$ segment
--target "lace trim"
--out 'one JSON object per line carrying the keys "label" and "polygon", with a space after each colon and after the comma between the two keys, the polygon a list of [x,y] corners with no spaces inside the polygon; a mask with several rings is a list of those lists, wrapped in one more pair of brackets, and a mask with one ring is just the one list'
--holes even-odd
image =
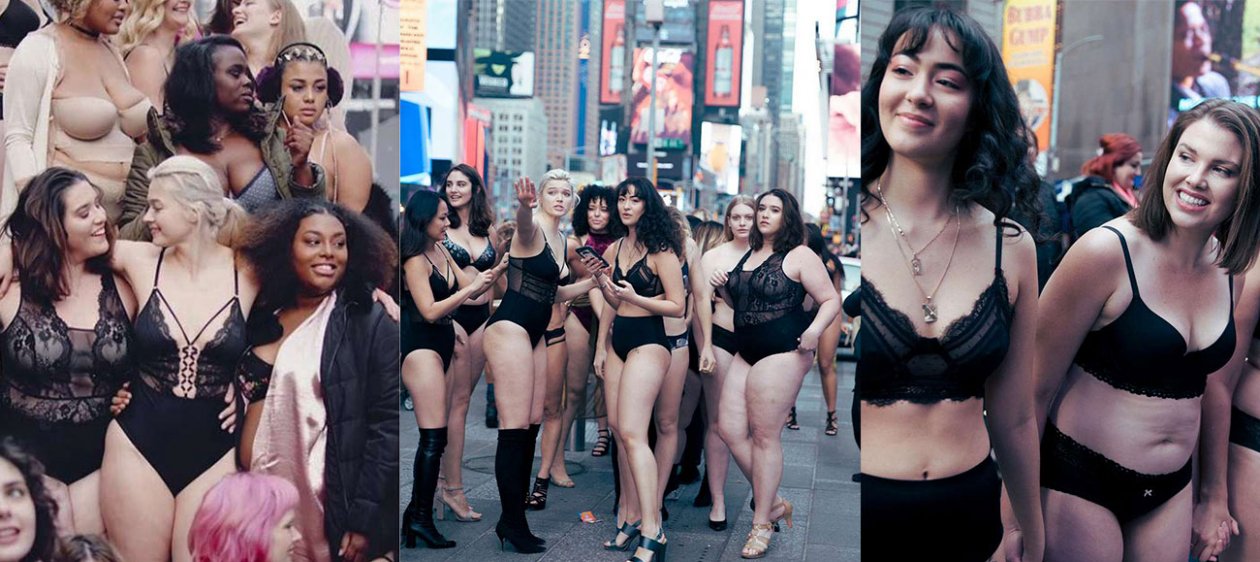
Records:
{"label": "lace trim", "polygon": [[232,369],[237,365],[201,364],[201,359],[206,355],[206,351],[224,346],[228,334],[239,318],[239,305],[231,306],[223,323],[208,342],[200,347],[194,345],[180,345],[172,336],[162,308],[155,300],[158,296],[154,291],[145,307],[153,317],[151,321],[156,325],[159,333],[172,349],[141,362],[138,367],[141,376],[150,387],[164,391],[169,391],[177,396],[190,399],[207,396],[221,396],[227,392],[233,377]]}
{"label": "lace trim", "polygon": [[1109,366],[1078,354],[1075,362],[1087,373],[1117,389],[1134,394],[1163,399],[1189,399],[1201,397],[1205,393],[1206,376],[1162,377],[1153,377],[1140,381],[1132,381],[1118,371]]}

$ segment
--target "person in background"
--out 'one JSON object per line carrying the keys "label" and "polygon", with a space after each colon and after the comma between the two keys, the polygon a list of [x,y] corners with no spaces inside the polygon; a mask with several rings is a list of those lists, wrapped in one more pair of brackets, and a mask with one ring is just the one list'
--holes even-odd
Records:
{"label": "person in background", "polygon": [[198,34],[197,25],[191,14],[194,3],[190,0],[135,0],[132,8],[123,23],[119,35],[120,47],[132,82],[136,88],[146,95],[154,108],[161,114],[164,110],[164,95],[165,83],[174,64],[176,48],[181,44],[195,39]]}
{"label": "person in background", "polygon": [[1069,200],[1075,236],[1079,238],[1086,232],[1128,212],[1139,205],[1135,187],[1135,178],[1141,174],[1142,148],[1135,138],[1123,133],[1111,133],[1099,138],[1101,154],[1085,163],[1081,172],[1089,177],[1075,186]]}
{"label": "person in background", "polygon": [[234,28],[234,17],[233,12],[236,7],[240,5],[242,0],[215,0],[215,4],[209,21],[204,24],[205,32],[208,34],[230,35]]}
{"label": "person in background", "polygon": [[59,540],[55,551],[50,562],[125,562],[107,540],[99,535],[84,535],[80,534],[65,538]]}
{"label": "person in background", "polygon": [[293,551],[302,537],[295,522],[299,499],[299,492],[292,483],[281,477],[242,471],[225,477],[209,490],[194,515],[188,540],[193,562],[289,562]]}
{"label": "person in background", "polygon": [[40,461],[25,451],[12,438],[0,438],[0,522],[6,529],[6,540],[0,543],[0,562],[42,562],[50,559],[55,547],[57,536],[55,522],[57,515],[57,506],[49,495],[44,483],[44,470]]}
{"label": "person in background", "polygon": [[248,67],[252,75],[258,76],[263,68],[271,63],[284,46],[306,41],[305,26],[301,14],[290,0],[242,0],[232,11],[233,25],[231,36],[242,44],[247,55]]}

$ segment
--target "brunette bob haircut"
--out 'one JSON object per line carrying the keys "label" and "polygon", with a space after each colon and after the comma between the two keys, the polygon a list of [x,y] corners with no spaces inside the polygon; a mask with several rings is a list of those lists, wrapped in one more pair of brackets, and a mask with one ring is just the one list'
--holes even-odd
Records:
{"label": "brunette bob haircut", "polygon": [[1160,241],[1175,228],[1167,208],[1163,187],[1169,163],[1174,156],[1182,135],[1189,126],[1201,120],[1209,120],[1234,134],[1242,147],[1237,198],[1232,214],[1217,227],[1215,235],[1220,244],[1216,263],[1233,275],[1242,274],[1254,264],[1260,241],[1260,194],[1255,166],[1260,165],[1260,113],[1240,103],[1222,99],[1210,99],[1179,115],[1168,134],[1158,147],[1152,162],[1146,188],[1142,189],[1140,205],[1131,213],[1133,224],[1156,241]]}
{"label": "brunette bob haircut", "polygon": [[[774,238],[773,249],[775,253],[787,253],[806,242],[806,233],[804,223],[797,200],[793,195],[779,188],[774,188],[757,196],[756,201],[755,212],[760,212],[760,207],[765,199],[770,196],[777,197],[782,202],[781,225],[780,230]],[[761,248],[765,240],[758,227],[754,225],[749,234],[749,245],[755,251]]]}

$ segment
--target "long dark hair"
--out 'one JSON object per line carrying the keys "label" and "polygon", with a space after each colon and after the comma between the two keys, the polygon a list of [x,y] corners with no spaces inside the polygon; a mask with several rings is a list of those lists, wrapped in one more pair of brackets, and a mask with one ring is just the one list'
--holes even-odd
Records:
{"label": "long dark hair", "polygon": [[[403,225],[400,236],[400,250],[403,262],[424,252],[439,241],[428,237],[427,228],[437,215],[439,207],[439,202],[446,204],[449,212],[450,206],[444,195],[431,191],[422,190],[414,193],[408,201],[403,214]],[[449,213],[448,218],[453,217],[455,213]]]}
{"label": "long dark hair", "polygon": [[[69,249],[64,223],[66,209],[64,201],[64,193],[78,182],[90,182],[81,172],[53,166],[36,175],[19,195],[16,208],[4,227],[14,242],[15,256],[23,299],[40,304],[50,304],[68,296],[70,292],[65,275],[65,261]],[[105,254],[88,259],[84,267],[90,272],[101,275],[111,275],[110,262],[115,239],[115,230],[110,224],[105,228],[109,249]],[[101,193],[99,188],[93,187],[99,197]]]}
{"label": "long dark hair", "polygon": [[620,182],[616,188],[617,198],[628,195],[633,187],[633,194],[643,200],[645,205],[644,212],[636,226],[637,240],[651,253],[670,251],[679,256],[683,256],[683,234],[677,223],[672,219],[662,198],[651,181],[643,177],[631,177]]}
{"label": "long dark hair", "polygon": [[585,187],[579,194],[579,200],[573,212],[572,223],[574,234],[579,237],[587,235],[591,232],[588,216],[589,208],[598,200],[603,200],[608,210],[609,222],[606,231],[602,234],[618,237],[623,236],[625,232],[625,226],[621,223],[620,216],[616,211],[616,205],[617,193],[611,188],[593,184]]}
{"label": "long dark hair", "polygon": [[41,462],[23,448],[11,437],[0,437],[0,458],[12,463],[22,476],[35,508],[35,539],[30,552],[20,562],[40,562],[50,560],[56,547],[57,535],[55,524],[58,506],[48,492],[44,483],[45,468]]}
{"label": "long dark hair", "polygon": [[214,9],[210,19],[205,26],[208,33],[212,34],[229,35],[234,29],[232,12],[234,8],[234,4],[233,0],[216,0]]}
{"label": "long dark hair", "polygon": [[843,279],[844,274],[843,269],[838,258],[833,254],[827,246],[820,226],[814,223],[807,223],[805,226],[807,233],[807,245],[813,252],[819,256],[825,265],[835,269],[831,272],[832,276],[838,273]]}
{"label": "long dark hair", "polygon": [[[753,212],[760,213],[759,206],[766,197],[774,196],[780,199],[783,205],[781,227],[774,240],[773,251],[777,253],[786,253],[801,245],[805,242],[805,228],[799,205],[795,197],[788,192],[778,188],[774,188],[757,196]],[[749,243],[752,250],[759,250],[765,241],[757,225],[755,223],[749,234]]]}
{"label": "long dark hair", "polygon": [[232,128],[255,142],[260,142],[264,135],[266,117],[260,108],[254,107],[244,114],[224,114],[219,106],[215,76],[214,54],[221,48],[235,48],[244,53],[244,47],[236,40],[226,35],[213,35],[179,46],[176,51],[175,60],[164,87],[166,110],[163,117],[175,143],[196,154],[213,154],[223,147],[213,139],[212,119],[217,116],[227,119]]}
{"label": "long dark hair", "polygon": [[[924,47],[935,29],[941,31],[950,47],[960,54],[973,93],[966,132],[958,146],[951,174],[950,202],[959,205],[975,202],[995,214],[995,225],[1003,225],[1014,207],[1023,216],[1032,217],[1028,230],[1038,233],[1040,212],[1037,197],[1039,182],[1028,160],[1028,138],[1016,95],[1003,64],[1000,51],[975,20],[945,8],[908,8],[898,12],[880,38],[876,56],[861,94],[862,166],[862,194],[864,201],[877,201],[870,187],[887,168],[893,154],[880,126],[878,101],[881,86],[891,58],[898,53],[915,54]],[[901,51],[893,52],[904,35],[905,41]]]}
{"label": "long dark hair", "polygon": [[[479,173],[469,165],[460,163],[449,169],[439,186],[438,193],[449,203],[449,199],[446,199],[446,182],[452,172],[459,172],[466,176],[469,180],[472,191],[472,198],[469,211],[469,231],[473,236],[482,237],[488,237],[494,216],[486,193],[486,189]],[[458,212],[452,207],[449,218],[451,228],[458,228],[463,224]]]}

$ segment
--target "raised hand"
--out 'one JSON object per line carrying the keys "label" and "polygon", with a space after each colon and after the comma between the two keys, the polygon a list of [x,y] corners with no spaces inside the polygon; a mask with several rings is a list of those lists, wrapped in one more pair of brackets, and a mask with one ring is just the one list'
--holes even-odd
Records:
{"label": "raised hand", "polygon": [[514,184],[518,200],[522,206],[533,208],[537,203],[537,191],[534,183],[527,177],[521,177]]}

